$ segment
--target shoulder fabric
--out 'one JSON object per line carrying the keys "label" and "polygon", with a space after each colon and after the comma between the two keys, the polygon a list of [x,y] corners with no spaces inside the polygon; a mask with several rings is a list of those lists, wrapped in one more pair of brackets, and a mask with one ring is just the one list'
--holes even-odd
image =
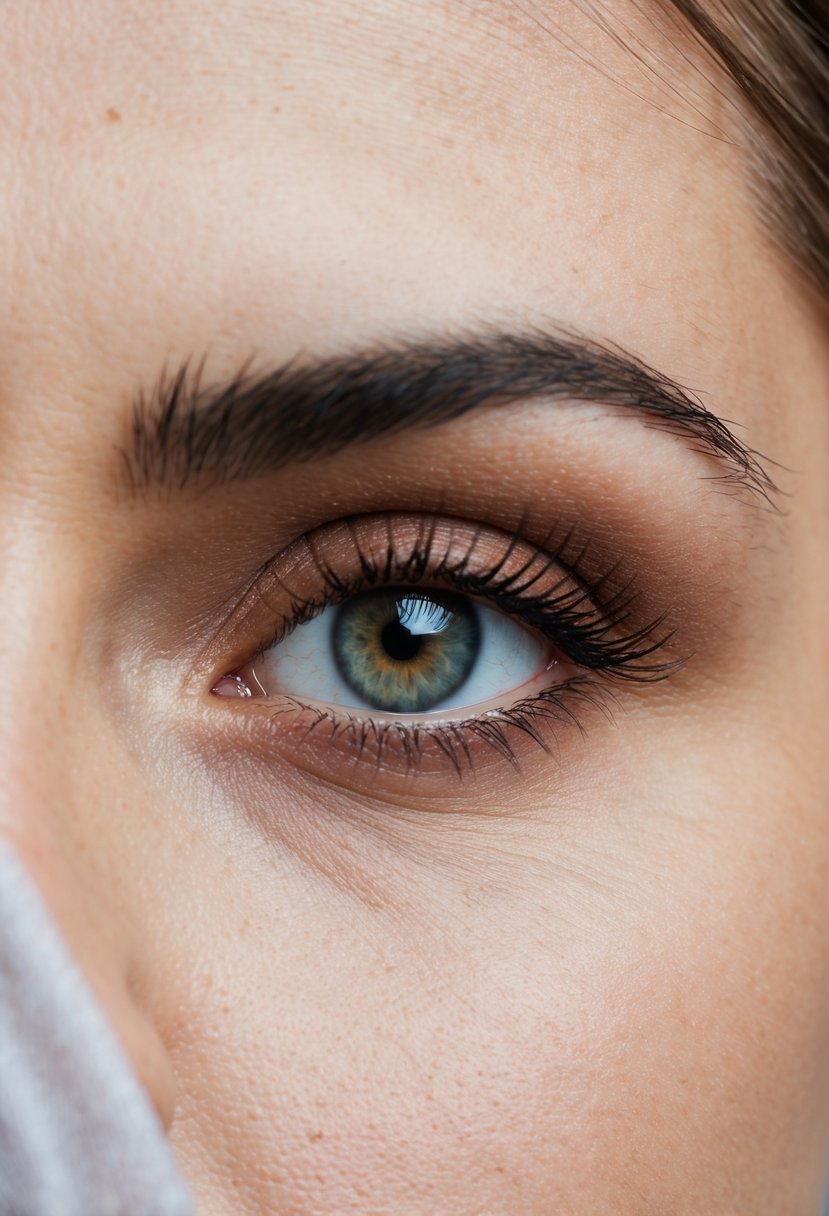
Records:
{"label": "shoulder fabric", "polygon": [[37,889],[8,847],[0,840],[0,1216],[190,1216],[195,1216],[194,1206],[179,1175],[160,1124],[115,1035],[59,935]]}

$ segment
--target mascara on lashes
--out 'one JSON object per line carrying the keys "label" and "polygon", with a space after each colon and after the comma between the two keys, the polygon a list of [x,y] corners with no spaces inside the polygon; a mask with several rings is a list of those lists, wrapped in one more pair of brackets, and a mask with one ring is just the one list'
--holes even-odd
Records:
{"label": "mascara on lashes", "polygon": [[[370,752],[379,759],[392,745],[411,767],[427,745],[434,744],[456,769],[471,762],[470,741],[481,740],[509,759],[515,759],[510,737],[516,730],[545,748],[544,723],[576,720],[577,705],[598,704],[609,680],[648,682],[666,678],[677,664],[663,659],[659,653],[671,637],[662,617],[631,627],[638,596],[631,580],[616,583],[616,591],[608,592],[609,572],[590,578],[565,563],[574,560],[569,532],[547,549],[525,542],[519,531],[510,535],[464,521],[390,513],[344,520],[322,527],[298,542],[305,558],[303,583],[307,584],[309,564],[314,573],[314,587],[290,589],[290,578],[280,568],[280,554],[262,577],[275,579],[288,600],[262,642],[253,651],[250,662],[330,605],[342,603],[363,590],[391,585],[444,587],[493,605],[549,640],[578,671],[573,677],[483,715],[446,723],[383,721],[361,713],[342,713],[339,708],[305,705],[294,696],[281,699],[274,721],[284,712],[305,712],[311,716],[310,732],[327,724],[332,740],[348,738],[359,756]],[[490,560],[481,562],[482,547]],[[238,669],[222,678],[235,679]]]}

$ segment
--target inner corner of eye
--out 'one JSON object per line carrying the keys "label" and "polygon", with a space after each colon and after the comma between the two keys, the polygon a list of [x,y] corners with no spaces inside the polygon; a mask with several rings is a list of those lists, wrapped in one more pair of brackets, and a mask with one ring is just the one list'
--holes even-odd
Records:
{"label": "inner corner of eye", "polygon": [[222,698],[230,699],[237,698],[251,698],[254,694],[248,683],[238,674],[225,674],[212,687],[210,691],[212,695]]}

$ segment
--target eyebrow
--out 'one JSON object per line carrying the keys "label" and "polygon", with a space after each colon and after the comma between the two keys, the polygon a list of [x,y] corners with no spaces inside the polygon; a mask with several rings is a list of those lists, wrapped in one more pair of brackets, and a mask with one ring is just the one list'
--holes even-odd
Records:
{"label": "eyebrow", "polygon": [[150,394],[139,391],[133,404],[130,439],[121,451],[128,485],[134,491],[154,486],[180,491],[191,485],[216,485],[249,480],[296,463],[312,461],[377,437],[437,426],[479,409],[542,399],[594,403],[633,412],[648,426],[678,436],[719,464],[718,482],[750,490],[768,503],[776,487],[757,453],[736,437],[725,421],[709,410],[694,393],[617,347],[573,334],[491,332],[469,337],[388,343],[328,357],[298,356],[271,371],[252,373],[247,364],[227,382],[205,385],[203,360],[196,367],[188,360],[173,374],[163,370]]}

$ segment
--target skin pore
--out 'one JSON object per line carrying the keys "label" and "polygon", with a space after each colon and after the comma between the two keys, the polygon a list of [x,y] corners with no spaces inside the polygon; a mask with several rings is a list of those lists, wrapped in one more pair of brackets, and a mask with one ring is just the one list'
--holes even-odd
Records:
{"label": "skin pore", "polygon": [[[739,106],[658,5],[549,3],[301,0],[151,3],[37,0],[6,13],[1,45],[0,274],[0,664],[0,826],[35,877],[158,1109],[201,1213],[420,1216],[807,1213],[818,1205],[827,1130],[829,951],[826,719],[829,370],[823,314],[754,216]],[[344,521],[361,520],[363,550],[378,549],[392,514],[405,548],[425,517],[442,521],[438,536],[497,552],[511,536],[598,588],[631,589],[628,630],[662,625],[667,678],[634,682],[591,671],[591,697],[557,719],[513,736],[514,757],[474,740],[462,774],[431,744],[413,768],[403,747],[358,747],[277,698],[220,698],[210,689],[257,657],[289,617],[291,598],[320,595],[312,551],[346,574],[356,564]],[[127,477],[136,397],[189,361],[212,386],[239,374],[485,336],[567,333],[622,350],[687,390],[759,453],[781,493],[738,487],[710,448],[599,395],[522,396],[402,433],[384,433],[250,475],[181,486]]]}

